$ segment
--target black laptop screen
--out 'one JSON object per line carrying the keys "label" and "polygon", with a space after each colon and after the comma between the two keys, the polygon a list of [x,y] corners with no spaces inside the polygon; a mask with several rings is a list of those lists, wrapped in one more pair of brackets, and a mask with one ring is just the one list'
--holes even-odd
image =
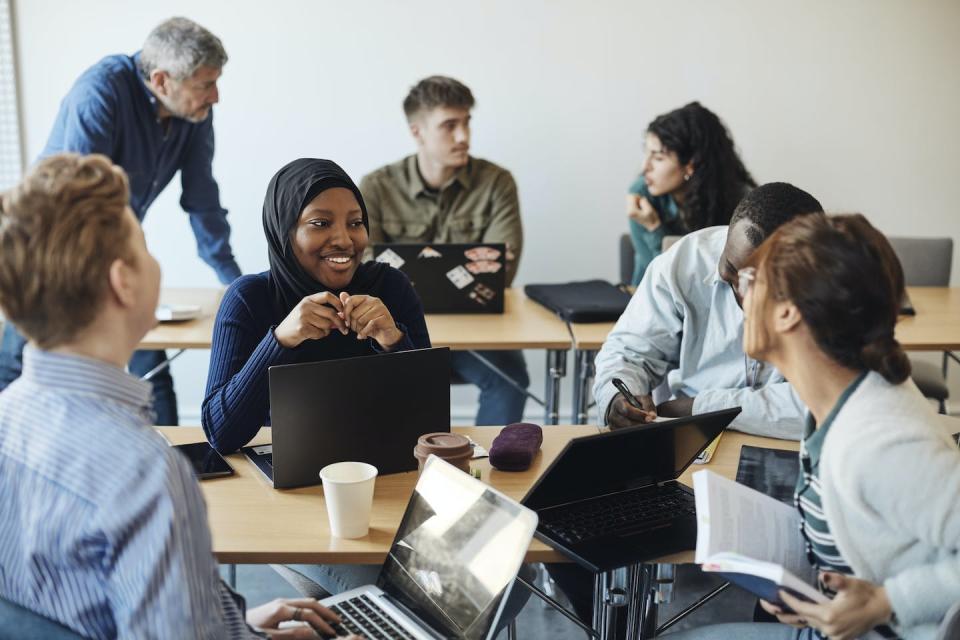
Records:
{"label": "black laptop screen", "polygon": [[516,575],[533,535],[537,520],[535,514],[447,463],[431,459],[431,463],[425,469],[410,500],[396,537],[379,576],[377,586],[406,607],[444,637],[480,640],[487,637],[503,598]]}
{"label": "black laptop screen", "polygon": [[476,244],[411,243],[374,244],[373,253],[375,261],[386,263],[405,272],[421,300],[425,313],[503,313],[507,250],[505,243]]}
{"label": "black laptop screen", "polygon": [[739,408],[660,423],[628,428],[575,439],[571,441],[528,494],[522,503],[534,510],[648,485],[677,478],[695,458],[729,423],[740,412]]}

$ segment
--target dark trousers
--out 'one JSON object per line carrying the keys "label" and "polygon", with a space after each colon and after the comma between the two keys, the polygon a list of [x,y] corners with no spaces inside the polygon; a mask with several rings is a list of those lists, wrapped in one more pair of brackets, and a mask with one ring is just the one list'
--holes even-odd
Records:
{"label": "dark trousers", "polygon": [[574,612],[584,624],[591,625],[593,617],[593,608],[595,577],[593,573],[575,563],[551,563],[546,565],[547,570],[551,577],[559,588],[567,597],[570,601]]}
{"label": "dark trousers", "polygon": [[[467,351],[452,351],[450,355],[451,367],[455,380],[473,384],[480,388],[479,405],[475,423],[479,426],[501,426],[521,421],[526,403],[526,395],[511,385],[472,353]],[[522,351],[479,351],[478,353],[517,383],[521,388],[526,389],[529,385],[529,377]]]}
{"label": "dark trousers", "polygon": [[[26,340],[10,322],[4,324],[2,340],[0,344],[0,390],[4,389],[21,375],[23,352]],[[156,414],[156,424],[167,426],[178,424],[178,414],[176,397],[170,372],[168,366],[151,379],[153,387],[152,398],[153,408]],[[135,351],[128,365],[131,374],[141,377],[166,359],[165,351]]]}

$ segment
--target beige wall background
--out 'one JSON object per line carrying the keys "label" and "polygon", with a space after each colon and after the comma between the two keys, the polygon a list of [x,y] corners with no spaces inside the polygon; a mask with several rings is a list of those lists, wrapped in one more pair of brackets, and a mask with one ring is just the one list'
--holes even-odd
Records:
{"label": "beige wall background", "polygon": [[[122,2],[118,0],[21,0],[14,3],[27,159],[34,159],[43,146],[62,96],[81,72],[105,54],[136,51],[151,28],[169,15],[186,15],[220,35],[231,57],[221,81],[221,103],[216,109],[216,173],[233,228],[233,248],[246,273],[267,268],[260,216],[264,187],[275,169],[296,156],[335,158],[355,177],[413,151],[400,106],[408,87],[426,74],[452,74],[467,83],[476,94],[473,153],[509,167],[518,181],[527,239],[517,284],[617,276],[616,240],[626,227],[622,195],[640,165],[643,131],[653,116],[695,99],[717,112],[728,125],[749,169],[760,182],[787,180],[811,192],[831,211],[861,211],[887,234],[957,237],[960,230],[957,150],[960,146],[960,3],[953,0],[865,0],[792,2],[783,0],[677,1],[562,0],[461,2],[436,0],[331,2],[315,0]],[[197,258],[187,219],[178,208],[179,186],[175,180],[150,211],[145,224],[150,247],[161,261],[167,286],[216,285],[214,274]],[[200,351],[174,363],[183,418],[197,420],[209,355]],[[455,413],[470,416],[474,395],[464,388],[454,393]],[[536,391],[542,388],[543,353],[528,353]],[[531,417],[542,415],[530,402]]]}

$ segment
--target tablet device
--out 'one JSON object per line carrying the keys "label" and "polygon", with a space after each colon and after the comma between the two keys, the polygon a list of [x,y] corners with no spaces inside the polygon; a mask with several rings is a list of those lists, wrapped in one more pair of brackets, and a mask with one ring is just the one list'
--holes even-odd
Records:
{"label": "tablet device", "polygon": [[173,446],[188,458],[198,479],[205,479],[232,475],[234,471],[221,455],[206,442]]}

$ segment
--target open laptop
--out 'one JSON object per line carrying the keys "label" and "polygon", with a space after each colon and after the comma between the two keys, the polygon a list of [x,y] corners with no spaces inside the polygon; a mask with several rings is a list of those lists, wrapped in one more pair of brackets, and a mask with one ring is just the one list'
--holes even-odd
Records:
{"label": "open laptop", "polygon": [[269,367],[272,445],[246,447],[241,450],[272,482],[275,488],[289,488],[320,483],[319,472],[325,465],[348,460],[374,464],[380,475],[415,470],[418,464],[412,452],[420,435],[435,432],[450,432],[450,379],[449,348],[435,348],[291,365]]}
{"label": "open laptop", "polygon": [[376,584],[357,588],[321,601],[341,616],[343,629],[336,630],[359,634],[366,638],[419,639],[453,638],[471,640],[491,639],[537,525],[537,514],[433,455],[429,457],[417,484]]}
{"label": "open laptop", "polygon": [[696,542],[696,516],[693,490],[678,482],[677,478],[741,411],[736,408],[576,438],[569,442],[521,502],[539,515],[537,537],[592,571],[599,572],[681,551],[694,549]]}
{"label": "open laptop", "polygon": [[441,314],[446,313],[503,313],[506,263],[506,245],[502,243],[484,244],[392,243],[374,245],[373,253],[375,261],[387,263],[404,272],[410,279],[422,302],[425,313]]}

